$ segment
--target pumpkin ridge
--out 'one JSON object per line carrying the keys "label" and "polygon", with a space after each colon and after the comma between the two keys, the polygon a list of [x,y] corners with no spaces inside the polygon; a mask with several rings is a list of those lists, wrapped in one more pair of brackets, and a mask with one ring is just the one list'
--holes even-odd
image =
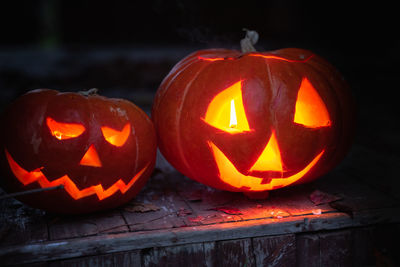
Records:
{"label": "pumpkin ridge", "polygon": [[135,127],[132,123],[131,125],[132,133],[135,137],[136,147],[135,164],[135,172],[137,171],[139,162],[138,163],[139,157],[139,150],[140,152],[139,147],[139,142],[138,137],[135,130]]}
{"label": "pumpkin ridge", "polygon": [[195,75],[193,75],[189,81],[188,81],[184,90],[183,91],[181,103],[177,109],[176,116],[177,123],[176,124],[176,133],[178,153],[180,154],[184,164],[187,169],[188,172],[191,172],[191,169],[182,148],[181,133],[180,120],[181,122],[181,115],[184,104],[186,97],[187,94],[192,84],[197,78],[200,74],[209,64],[205,64],[198,69]]}
{"label": "pumpkin ridge", "polygon": [[[40,114],[40,118],[43,120],[39,123],[40,126],[38,127],[42,128],[44,123],[45,123],[46,119],[47,115],[46,117],[49,101],[50,103],[51,98],[53,98],[58,95],[60,93],[53,90],[51,90],[55,92],[56,93],[48,97],[46,102],[42,105],[44,106],[42,110],[42,114]],[[35,161],[35,163],[38,167],[40,165],[38,161],[38,157],[34,157]],[[36,154],[39,153],[39,148],[42,142],[37,146],[37,149]],[[39,135],[41,134],[40,131],[36,133],[40,134]]]}
{"label": "pumpkin ridge", "polygon": [[[176,68],[174,67],[170,72],[163,80],[161,83],[162,84],[168,80],[169,76],[169,75],[173,73],[173,71],[177,71],[178,72],[174,73],[173,77],[170,78],[165,86],[163,86],[163,90],[159,90],[159,91],[156,96],[154,105],[152,109],[154,110],[158,108],[158,106],[163,100],[168,89],[174,81],[177,76],[178,76],[189,67],[193,62],[194,64],[196,58],[190,59],[189,58],[190,56],[187,57],[188,61],[186,62],[185,62],[178,67]],[[151,113],[155,114],[154,112]]]}

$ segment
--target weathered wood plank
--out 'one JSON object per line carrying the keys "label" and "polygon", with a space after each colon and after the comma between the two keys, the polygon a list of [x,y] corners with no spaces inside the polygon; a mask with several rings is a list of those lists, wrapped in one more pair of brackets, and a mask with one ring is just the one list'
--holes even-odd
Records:
{"label": "weathered wood plank", "polygon": [[255,258],[256,266],[296,266],[296,238],[294,234],[288,234],[290,235],[270,236],[253,238],[253,251]]}
{"label": "weathered wood plank", "polygon": [[297,216],[278,219],[267,219],[243,221],[228,223],[209,225],[139,232],[132,232],[117,234],[109,234],[106,236],[92,236],[83,238],[71,239],[56,241],[44,242],[27,246],[13,246],[3,247],[0,251],[0,257],[7,263],[31,262],[93,255],[98,254],[103,254],[154,247],[178,245],[193,243],[218,241],[236,239],[256,237],[270,235],[277,235],[307,231],[314,231],[332,229],[337,229],[353,226],[353,221],[348,215],[341,213],[329,213],[325,214],[310,216]]}
{"label": "weathered wood plank", "polygon": [[351,230],[339,230],[337,231],[332,231],[323,233],[303,234],[297,236],[297,258],[298,266],[316,267],[323,266],[353,266],[353,259],[354,255],[353,250],[353,242]]}
{"label": "weathered wood plank", "polygon": [[216,242],[204,242],[203,245],[204,255],[205,257],[204,262],[204,266],[208,267],[212,267],[215,266],[215,258],[219,256],[217,254],[217,256],[215,255],[216,249]]}
{"label": "weathered wood plank", "polygon": [[354,177],[342,169],[342,170],[335,171],[328,174],[320,180],[315,181],[312,185],[325,192],[342,197],[342,200],[338,201],[344,206],[348,207],[351,211],[359,211],[369,209],[376,209],[397,206],[399,205],[399,201],[387,194],[383,193],[367,184],[358,182]]}
{"label": "weathered wood plank", "polygon": [[[309,194],[314,190],[313,187],[301,186],[294,187],[271,192],[269,198],[262,200],[256,200],[247,198],[244,194],[217,190],[195,182],[186,178],[178,187],[179,194],[188,204],[193,212],[192,216],[190,216],[184,221],[189,225],[201,225],[225,222],[230,222],[253,219],[270,218],[278,218],[301,215],[334,211],[334,209],[328,205],[321,205],[317,206],[309,200]],[[219,207],[223,207],[237,209],[238,214],[226,214],[223,212],[214,210]]]}
{"label": "weathered wood plank", "polygon": [[64,267],[90,267],[94,266],[103,267],[111,267],[116,266],[114,267],[125,266],[130,266],[141,267],[141,260],[140,251],[131,251],[133,252],[115,253],[104,255],[99,255],[87,257],[81,257],[67,260],[55,261],[49,263],[48,266],[51,267],[61,266]]}
{"label": "weathered wood plank", "polygon": [[[223,212],[216,210],[216,208],[223,207],[229,207],[240,208],[237,204],[238,202],[243,204],[246,200],[242,194],[218,190],[201,184],[184,177],[184,180],[177,187],[178,193],[187,204],[192,212],[191,215],[184,218],[185,222],[188,226],[203,225],[226,222],[230,222],[243,220],[242,213],[240,216],[232,214],[227,214]],[[240,212],[247,212],[244,209]]]}
{"label": "weathered wood plank", "polygon": [[[250,200],[239,193],[222,192],[218,190],[212,189],[189,180],[180,185],[179,192],[188,203],[192,210],[196,218],[195,223],[187,222],[188,225],[196,225],[217,223],[222,222],[275,217],[274,218],[331,212],[337,209],[340,211],[347,211],[347,209],[355,213],[360,210],[399,206],[399,203],[393,198],[384,194],[365,184],[361,184],[350,175],[344,172],[345,168],[340,167],[314,183],[279,190],[271,192],[269,197],[265,200]],[[316,189],[318,189],[342,198],[342,199],[331,206],[327,203],[322,205],[315,205],[310,199],[310,194]],[[234,215],[226,215],[220,212],[211,211],[212,209],[219,206],[225,206],[235,208],[241,212],[240,216]],[[191,196],[197,194],[198,196],[198,201],[190,201]]]}
{"label": "weathered wood plank", "polygon": [[231,267],[232,266],[255,266],[255,261],[253,253],[252,242],[250,237],[245,239],[229,240],[224,241],[220,241],[216,243],[216,251],[213,256],[215,256],[214,261],[215,262],[214,266],[223,266],[221,267],[227,266]]}
{"label": "weathered wood plank", "polygon": [[320,242],[318,234],[300,234],[296,236],[296,256],[297,266],[302,267],[321,267],[320,250]]}
{"label": "weathered wood plank", "polygon": [[45,212],[31,208],[14,199],[5,199],[0,202],[0,242],[2,246],[24,244],[46,241],[48,240],[48,231],[46,221]]}
{"label": "weathered wood plank", "polygon": [[58,217],[54,217],[48,222],[49,230],[50,240],[55,240],[72,238],[76,238],[94,235],[110,233],[114,233],[127,232],[128,228],[125,224],[125,222],[119,211],[115,210],[99,214],[94,214],[75,216]]}
{"label": "weathered wood plank", "polygon": [[143,266],[149,267],[156,266],[176,267],[177,266],[205,266],[205,259],[204,248],[202,243],[195,244],[190,244],[168,247],[154,248],[147,250],[142,254],[142,258]]}
{"label": "weathered wood plank", "polygon": [[174,182],[169,179],[170,183],[166,183],[166,176],[160,173],[153,176],[146,187],[139,193],[133,201],[144,203],[150,203],[160,209],[158,210],[144,213],[132,212],[122,209],[122,213],[129,227],[130,231],[154,230],[161,229],[167,229],[187,226],[184,221],[178,214],[181,209],[189,209],[189,208],[176,192],[174,186]]}
{"label": "weathered wood plank", "polygon": [[334,266],[352,266],[352,247],[351,230],[343,230],[341,231],[337,231],[325,233],[318,234],[320,242],[320,248],[321,266],[327,266],[325,267]]}

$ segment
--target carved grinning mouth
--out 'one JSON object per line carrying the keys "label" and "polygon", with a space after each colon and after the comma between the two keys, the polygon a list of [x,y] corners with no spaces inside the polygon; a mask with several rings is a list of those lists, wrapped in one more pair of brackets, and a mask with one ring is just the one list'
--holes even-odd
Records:
{"label": "carved grinning mouth", "polygon": [[127,184],[121,179],[120,179],[108,188],[104,190],[103,185],[99,184],[82,189],[79,189],[67,174],[55,180],[51,181],[48,180],[45,175],[41,172],[41,168],[32,171],[28,171],[22,168],[12,157],[6,149],[5,152],[6,156],[11,170],[17,179],[22,183],[26,185],[36,182],[43,188],[51,187],[54,186],[63,185],[65,190],[70,196],[76,200],[82,198],[90,196],[96,194],[99,200],[102,200],[112,195],[119,190],[123,194],[129,190],[141,176],[147,168],[150,165],[148,164],[133,177]]}
{"label": "carved grinning mouth", "polygon": [[219,176],[222,181],[238,189],[245,188],[254,191],[260,191],[271,190],[283,187],[293,183],[297,181],[303,177],[319,160],[323,154],[325,150],[323,150],[304,168],[300,171],[295,174],[288,177],[282,177],[272,178],[269,183],[263,183],[264,179],[262,177],[258,177],[249,175],[245,175],[239,172],[233,164],[228,158],[213,142],[209,141],[208,144],[213,152],[214,158],[218,168],[219,172]]}

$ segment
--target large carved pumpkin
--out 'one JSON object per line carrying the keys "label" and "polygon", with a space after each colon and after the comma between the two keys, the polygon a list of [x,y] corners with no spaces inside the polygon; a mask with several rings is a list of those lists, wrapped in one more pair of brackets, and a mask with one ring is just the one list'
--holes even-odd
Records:
{"label": "large carved pumpkin", "polygon": [[348,88],[341,75],[326,61],[309,51],[294,48],[267,52],[253,52],[243,53],[234,50],[216,49],[197,51],[180,61],[171,71],[163,81],[158,90],[153,107],[152,114],[158,136],[160,150],[165,157],[174,167],[185,175],[201,183],[223,190],[249,192],[263,192],[310,181],[326,173],[339,163],[349,148],[353,136],[354,120],[353,103]]}
{"label": "large carved pumpkin", "polygon": [[156,148],[156,138],[153,124],[145,113],[129,101],[118,99],[109,99],[96,94],[62,93],[52,90],[35,90],[23,95],[10,105],[2,115],[1,150],[1,161],[3,174],[0,180],[5,190],[9,192],[22,192],[26,190],[52,187],[62,185],[61,189],[45,191],[24,196],[18,199],[31,206],[58,213],[83,213],[116,207],[132,199],[143,186],[154,168]]}

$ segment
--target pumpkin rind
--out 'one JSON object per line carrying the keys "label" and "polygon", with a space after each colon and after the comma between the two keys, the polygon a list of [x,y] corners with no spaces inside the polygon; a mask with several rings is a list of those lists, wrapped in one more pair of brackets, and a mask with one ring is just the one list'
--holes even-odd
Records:
{"label": "pumpkin rind", "polygon": [[[311,181],[323,175],[333,168],[342,160],[350,146],[354,132],[354,105],[348,86],[336,69],[323,59],[307,50],[290,48],[269,52],[258,52],[243,54],[234,50],[216,49],[196,51],[179,62],[164,79],[157,92],[153,106],[152,117],[157,132],[159,149],[167,160],[179,171],[188,177],[207,185],[223,190],[249,192],[255,191],[248,187],[239,187],[222,180],[209,141],[221,150],[241,174],[260,177],[266,183],[272,178],[283,178],[292,176],[301,171],[323,151],[317,163],[300,178],[291,184],[298,184]],[[215,96],[238,81],[242,81],[242,92],[243,104],[248,122],[252,130],[233,134],[223,131],[205,123],[204,119],[208,106]],[[294,122],[294,115],[298,90],[304,77],[312,84],[326,107],[331,121],[322,127],[310,128]],[[275,133],[285,171],[279,174],[275,171],[250,173],[250,169],[257,160],[273,133]],[[268,190],[283,187],[278,185]]]}
{"label": "pumpkin rind", "polygon": [[[18,192],[45,187],[50,184],[62,184],[64,188],[22,196],[17,198],[30,206],[58,213],[84,213],[113,208],[125,203],[134,197],[144,185],[154,168],[156,151],[156,138],[153,124],[146,114],[131,102],[120,99],[111,99],[97,95],[84,96],[78,93],[61,93],[54,90],[43,89],[31,91],[20,97],[7,108],[2,115],[2,125],[7,125],[1,135],[1,168],[3,173],[1,181],[2,187],[8,192]],[[56,122],[53,127],[62,129],[71,124],[80,125],[79,135],[66,138],[57,138],[51,131],[51,127],[46,124],[46,120]],[[113,130],[115,135],[121,132],[122,141],[118,141],[118,146],[110,143],[103,137],[102,128],[106,126]],[[20,172],[36,172],[40,174],[37,179],[24,185],[22,181],[23,177],[16,178],[15,172],[18,168],[22,168]],[[16,163],[14,169],[10,168],[12,160]],[[129,129],[122,133],[125,125],[129,125]],[[88,157],[95,157],[95,163],[92,163]]]}

